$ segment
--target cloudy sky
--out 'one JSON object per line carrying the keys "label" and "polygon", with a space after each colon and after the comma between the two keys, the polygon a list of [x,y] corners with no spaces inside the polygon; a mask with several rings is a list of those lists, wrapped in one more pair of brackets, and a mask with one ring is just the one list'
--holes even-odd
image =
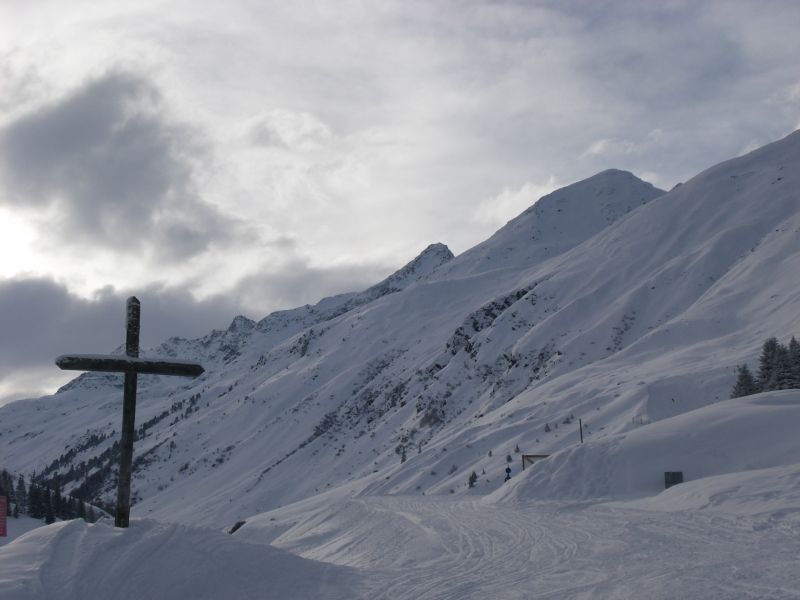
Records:
{"label": "cloudy sky", "polygon": [[143,302],[143,344],[151,345],[170,335],[194,336],[227,325],[236,313],[259,318],[273,310],[316,301],[324,295],[366,287],[408,261],[431,242],[445,242],[457,254],[479,242],[543,194],[611,166],[626,169],[666,189],[711,165],[800,129],[800,3],[794,1],[455,1],[271,2],[258,0],[138,2],[0,0],[0,401],[50,391],[66,379],[51,363],[63,352],[107,352],[122,342],[124,298],[134,292]]}

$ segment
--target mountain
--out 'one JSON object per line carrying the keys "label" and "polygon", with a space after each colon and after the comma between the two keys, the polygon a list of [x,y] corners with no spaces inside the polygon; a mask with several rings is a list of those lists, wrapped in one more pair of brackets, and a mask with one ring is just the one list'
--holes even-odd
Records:
{"label": "mountain", "polygon": [[[237,316],[228,328],[194,340],[174,338],[144,354],[197,359],[207,368],[202,378],[186,381],[142,377],[137,415],[133,515],[221,527],[286,504],[333,494],[490,494],[502,486],[508,455],[516,478],[520,452],[555,455],[550,465],[573,464],[581,418],[588,447],[616,443],[634,431],[657,431],[658,424],[729,398],[735,365],[754,360],[764,339],[775,334],[784,342],[800,318],[800,294],[794,284],[800,249],[800,132],[707,170],[667,193],[623,171],[609,170],[547,195],[487,240],[457,257],[437,243],[386,280],[360,293],[345,294],[253,321]],[[47,478],[59,473],[65,488],[108,500],[113,497],[115,444],[120,418],[121,377],[87,373],[49,397],[17,402],[0,408],[0,446],[5,467]],[[547,485],[565,486],[561,478],[577,472],[573,467],[548,472]],[[475,489],[465,485],[472,471],[480,475]]]}

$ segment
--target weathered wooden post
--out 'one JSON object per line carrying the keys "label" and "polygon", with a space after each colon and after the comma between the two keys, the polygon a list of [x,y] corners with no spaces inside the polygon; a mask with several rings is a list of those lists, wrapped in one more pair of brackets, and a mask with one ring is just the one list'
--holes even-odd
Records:
{"label": "weathered wooden post", "polygon": [[7,537],[7,503],[8,501],[6,496],[0,496],[0,537]]}
{"label": "weathered wooden post", "polygon": [[[123,411],[121,437],[117,498],[117,507],[114,524],[118,527],[128,527],[130,508],[130,499],[135,421],[136,398],[138,377],[136,372],[126,371],[124,377]],[[137,359],[139,355],[140,320],[140,301],[135,297],[129,297],[126,303],[126,356]]]}
{"label": "weathered wooden post", "polygon": [[200,364],[184,361],[143,360],[139,358],[140,303],[137,298],[131,297],[127,299],[126,312],[126,356],[106,355],[66,355],[58,357],[55,362],[59,368],[66,370],[121,372],[125,374],[124,383],[123,412],[120,448],[120,457],[115,525],[124,528],[129,526],[130,500],[137,385],[138,374],[154,374],[196,377],[203,373],[204,369]]}

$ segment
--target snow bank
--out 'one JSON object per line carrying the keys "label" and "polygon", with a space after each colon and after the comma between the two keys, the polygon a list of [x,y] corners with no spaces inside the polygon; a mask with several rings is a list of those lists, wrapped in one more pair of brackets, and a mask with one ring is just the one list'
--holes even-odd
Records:
{"label": "snow bank", "polygon": [[[522,502],[534,499],[564,499],[577,500],[654,495],[664,490],[664,471],[682,471],[686,482],[717,475],[796,464],[800,463],[800,438],[797,434],[797,424],[800,420],[800,390],[789,390],[762,394],[718,403],[651,424],[630,432],[567,448],[538,463],[488,497],[487,501],[506,502]],[[665,502],[676,496],[669,495]]]}
{"label": "snow bank", "polygon": [[[391,501],[380,498],[333,499],[329,494],[252,517],[236,534],[238,538],[262,542],[268,541],[275,546],[307,558],[341,565],[365,568],[392,566],[398,568],[411,567],[447,552],[440,535],[416,516],[412,510],[404,511],[386,508],[384,504]],[[421,500],[417,499],[407,501],[413,506]]]}
{"label": "snow bank", "polygon": [[7,537],[0,537],[0,547],[9,544],[15,539],[28,532],[44,525],[43,521],[40,519],[34,519],[25,515],[21,515],[17,518],[9,517],[7,521],[8,534]]}
{"label": "snow bank", "polygon": [[751,516],[769,515],[772,520],[788,517],[800,520],[800,464],[726,474],[702,479],[671,487],[656,496],[630,501],[618,501],[607,504],[620,507],[658,511],[701,510]]}
{"label": "snow bank", "polygon": [[354,572],[347,568],[314,562],[265,545],[241,541],[219,532],[151,521],[134,521],[129,529],[118,529],[103,523],[90,525],[78,519],[35,529],[0,550],[0,600],[50,599],[69,600],[101,599],[110,600],[149,600],[182,598],[203,599],[245,599],[354,598],[359,581]]}

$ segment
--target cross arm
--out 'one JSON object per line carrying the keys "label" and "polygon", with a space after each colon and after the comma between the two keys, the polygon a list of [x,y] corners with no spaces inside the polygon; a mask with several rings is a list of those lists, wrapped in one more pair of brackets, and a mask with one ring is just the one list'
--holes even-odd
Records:
{"label": "cross arm", "polygon": [[60,369],[65,370],[114,372],[145,374],[171,375],[191,377],[196,377],[203,373],[204,369],[200,364],[187,361],[170,361],[145,359],[133,357],[113,355],[97,355],[82,354],[59,356],[55,362]]}

